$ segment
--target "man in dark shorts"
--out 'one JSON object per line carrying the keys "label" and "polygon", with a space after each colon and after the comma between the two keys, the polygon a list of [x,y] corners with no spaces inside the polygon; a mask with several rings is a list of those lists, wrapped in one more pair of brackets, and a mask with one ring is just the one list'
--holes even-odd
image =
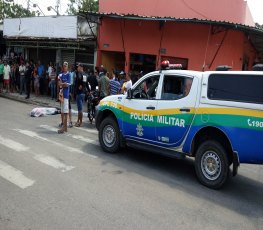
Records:
{"label": "man in dark shorts", "polygon": [[88,92],[93,91],[95,91],[97,86],[98,86],[98,83],[96,75],[95,76],[94,71],[91,71],[89,76],[87,82],[90,86],[90,89],[87,84],[87,88]]}
{"label": "man in dark shorts", "polygon": [[78,64],[77,69],[75,81],[75,87],[76,99],[78,111],[78,118],[76,123],[75,126],[78,127],[82,126],[83,112],[84,93],[85,87],[83,73],[83,68],[82,64]]}
{"label": "man in dark shorts", "polygon": [[31,86],[31,82],[33,69],[32,65],[29,65],[31,64],[27,62],[26,65],[25,77],[26,87],[26,91],[27,95],[25,99],[29,99],[30,98]]}
{"label": "man in dark shorts", "polygon": [[68,62],[64,62],[63,65],[63,72],[58,75],[59,82],[58,85],[60,89],[61,111],[61,117],[63,126],[58,131],[59,134],[61,134],[65,132],[67,132],[67,118],[69,111],[69,92],[70,92],[69,88],[70,84],[70,75],[68,71]]}

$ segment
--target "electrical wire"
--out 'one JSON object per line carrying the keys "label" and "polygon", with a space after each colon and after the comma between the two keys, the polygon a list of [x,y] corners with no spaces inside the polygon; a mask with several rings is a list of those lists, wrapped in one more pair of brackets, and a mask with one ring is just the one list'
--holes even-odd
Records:
{"label": "electrical wire", "polygon": [[122,42],[124,55],[125,55],[125,66],[127,66],[126,53],[125,47],[125,43],[123,31],[123,23],[125,27],[125,19],[122,20],[120,20],[120,29]]}
{"label": "electrical wire", "polygon": [[184,0],[182,0],[182,1],[187,8],[188,8],[199,15],[207,19],[209,18],[203,14],[199,12],[193,8]]}
{"label": "electrical wire", "polygon": [[203,66],[202,69],[202,71],[204,71],[206,66],[206,61],[208,49],[209,44],[211,35],[212,24],[211,26],[211,23],[209,28],[207,41],[205,53]]}
{"label": "electrical wire", "polygon": [[228,30],[226,30],[224,35],[221,41],[221,43],[220,43],[218,48],[209,66],[209,70],[211,68],[220,50],[228,34]]}
{"label": "electrical wire", "polygon": [[159,63],[161,56],[160,58],[161,54],[160,50],[161,52],[161,50],[163,38],[164,32],[165,23],[167,22],[163,21],[165,22],[159,22],[164,24],[161,25],[161,32],[160,41],[158,53],[156,66],[157,65],[159,65]]}

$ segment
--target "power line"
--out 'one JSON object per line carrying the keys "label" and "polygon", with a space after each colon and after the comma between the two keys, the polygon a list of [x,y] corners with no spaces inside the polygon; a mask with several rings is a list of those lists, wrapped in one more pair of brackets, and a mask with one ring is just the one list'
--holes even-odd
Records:
{"label": "power line", "polygon": [[183,4],[188,8],[199,15],[207,19],[208,19],[208,17],[200,12],[191,7],[190,4],[189,4],[184,0],[182,0]]}

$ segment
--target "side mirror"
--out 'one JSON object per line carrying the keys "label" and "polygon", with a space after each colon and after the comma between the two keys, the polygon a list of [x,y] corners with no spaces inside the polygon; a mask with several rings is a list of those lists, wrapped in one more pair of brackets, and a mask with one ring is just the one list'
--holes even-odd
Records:
{"label": "side mirror", "polygon": [[132,99],[132,90],[130,89],[128,89],[127,94],[127,99]]}

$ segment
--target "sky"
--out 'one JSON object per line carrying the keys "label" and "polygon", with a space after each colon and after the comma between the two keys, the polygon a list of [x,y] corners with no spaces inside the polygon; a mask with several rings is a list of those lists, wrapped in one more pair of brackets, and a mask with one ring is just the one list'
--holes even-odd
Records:
{"label": "sky", "polygon": [[[57,3],[57,0],[31,0],[29,1],[30,9],[33,11],[41,9],[43,13],[47,16],[48,15],[53,15],[57,14],[53,10],[49,11],[47,9],[48,6],[52,6],[54,9]],[[67,0],[60,0],[60,5],[59,12],[61,15],[66,14],[67,6],[67,4],[70,2]],[[14,2],[18,4],[23,5],[23,7],[27,8],[27,4],[28,0],[14,0]],[[33,5],[33,4],[37,4],[39,7],[34,8]],[[41,15],[43,15],[42,13]]]}
{"label": "sky", "polygon": [[[263,6],[263,0],[245,0],[243,1],[247,1],[251,11],[254,21],[262,25],[263,25],[263,12],[262,14]],[[56,13],[53,11],[47,11],[47,7],[50,6],[55,7],[57,0],[29,0],[30,4],[31,10],[34,10],[33,5],[34,3],[38,5],[41,9],[45,15],[53,15]],[[61,15],[66,14],[67,5],[69,1],[67,0],[60,0],[61,7],[60,7],[59,11]],[[22,5],[27,8],[27,4],[28,0],[14,0],[14,2]]]}
{"label": "sky", "polygon": [[263,25],[263,16],[262,12],[263,8],[263,0],[247,0],[248,4],[250,8],[250,10],[252,14],[254,21],[255,22],[259,23],[259,24]]}

